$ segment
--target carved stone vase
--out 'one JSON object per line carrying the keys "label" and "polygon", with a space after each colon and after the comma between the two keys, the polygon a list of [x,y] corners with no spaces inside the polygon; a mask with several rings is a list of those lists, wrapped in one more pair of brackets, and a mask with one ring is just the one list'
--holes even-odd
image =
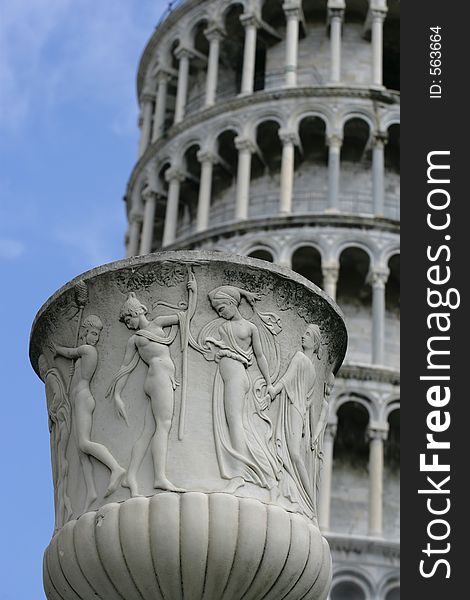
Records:
{"label": "carved stone vase", "polygon": [[166,252],[125,260],[91,270],[63,287],[40,310],[32,329],[30,356],[34,368],[46,386],[55,495],[55,531],[44,558],[44,583],[48,600],[279,600],[324,599],[328,593],[331,571],[329,547],[317,528],[316,503],[329,394],[346,349],[347,335],[338,308],[320,289],[291,271],[265,262],[221,253],[197,252]]}

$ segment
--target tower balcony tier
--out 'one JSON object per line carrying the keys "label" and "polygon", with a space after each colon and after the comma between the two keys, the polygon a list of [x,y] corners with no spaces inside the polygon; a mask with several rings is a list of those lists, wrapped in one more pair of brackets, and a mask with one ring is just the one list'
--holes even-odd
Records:
{"label": "tower balcony tier", "polygon": [[159,139],[172,124],[178,124],[190,114],[219,103],[226,98],[253,94],[263,90],[294,89],[298,87],[361,86],[378,90],[399,90],[399,4],[396,0],[367,2],[335,0],[321,2],[294,0],[188,0],[172,6],[173,10],[162,18],[146,47],[140,63],[137,81],[137,92],[142,112],[142,152],[151,140]]}
{"label": "tower balcony tier", "polygon": [[128,250],[129,255],[146,252],[227,223],[242,222],[252,218],[277,215],[320,214],[364,215],[399,221],[399,108],[394,95],[377,94],[365,89],[348,90],[303,88],[276,92],[264,92],[227,101],[199,113],[170,129],[165,137],[150,145],[135,167],[129,182],[126,197],[128,213],[146,219],[146,205],[150,190],[155,205],[149,213],[152,221],[147,223],[147,235],[144,243],[137,228]]}
{"label": "tower balcony tier", "polygon": [[174,249],[200,249],[216,251],[228,251],[265,260],[291,268],[325,290],[339,305],[344,313],[350,341],[345,364],[382,367],[394,370],[399,370],[400,315],[399,286],[400,252],[399,247],[399,224],[391,220],[362,216],[347,216],[338,214],[314,215],[305,214],[286,217],[260,218],[219,226],[202,233],[176,240],[169,248]]}

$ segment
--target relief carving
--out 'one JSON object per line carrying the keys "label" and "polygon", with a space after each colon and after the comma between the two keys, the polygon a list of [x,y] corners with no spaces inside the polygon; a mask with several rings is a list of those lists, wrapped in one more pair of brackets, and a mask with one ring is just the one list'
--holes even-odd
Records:
{"label": "relief carving", "polygon": [[312,403],[314,388],[317,377],[316,367],[322,357],[322,340],[319,325],[309,324],[302,338],[302,350],[297,351],[284,374],[268,393],[272,401],[279,397],[279,405],[278,416],[275,429],[275,439],[278,456],[282,464],[282,474],[280,479],[279,490],[281,495],[287,498],[303,512],[311,515],[315,514],[314,500],[312,483],[307,470],[302,452],[302,438],[307,435],[311,436],[309,448],[317,443],[318,432],[314,427],[313,407]]}
{"label": "relief carving", "polygon": [[[178,383],[175,378],[175,366],[171,357],[169,347],[175,341],[179,326],[183,349],[185,335],[195,311],[197,291],[196,279],[189,269],[189,279],[187,285],[189,296],[187,310],[165,316],[158,316],[152,319],[147,318],[148,308],[131,292],[121,308],[119,318],[127,328],[136,332],[128,340],[122,365],[105,394],[112,397],[119,416],[128,424],[127,412],[121,395],[130,375],[141,360],[149,367],[144,384],[144,391],[149,400],[145,414],[142,432],[132,449],[130,464],[123,485],[129,488],[133,497],[139,495],[137,480],[137,472],[150,445],[154,468],[154,487],[167,490],[182,491],[169,481],[166,475],[166,469],[169,435],[172,424],[174,408],[174,393]],[[188,379],[183,367],[183,379]],[[182,405],[181,418],[184,419],[184,409]],[[169,327],[170,331],[166,334],[164,329]]]}
{"label": "relief carving", "polygon": [[319,417],[312,431],[311,440],[311,450],[313,451],[314,459],[314,482],[313,489],[318,491],[318,488],[320,480],[320,473],[323,460],[323,446],[325,433],[328,421],[329,403],[329,399],[335,383],[335,376],[331,371],[324,382],[323,391],[322,405]]}
{"label": "relief carving", "polygon": [[88,315],[81,325],[81,344],[74,347],[66,347],[51,341],[50,346],[54,354],[73,360],[73,372],[70,382],[70,398],[73,414],[72,421],[78,444],[80,460],[85,480],[86,490],[85,510],[87,510],[96,499],[97,495],[93,474],[92,457],[104,464],[111,472],[108,486],[104,497],[111,495],[119,486],[126,471],[119,464],[104,445],[91,440],[91,434],[93,422],[93,414],[96,404],[90,385],[97,368],[98,358],[97,345],[103,325],[99,317],[95,315]]}
{"label": "relief carving", "polygon": [[[254,305],[260,296],[233,286],[221,286],[212,290],[208,295],[212,307],[219,316],[202,328],[196,341],[191,335],[189,343],[209,361],[216,361],[217,367],[213,389],[213,418],[216,453],[221,476],[230,481],[225,490],[232,493],[246,483],[252,483],[271,490],[277,485],[278,461],[272,446],[272,422],[263,412],[255,391],[263,383],[269,392],[273,391],[272,381],[277,377],[279,369],[279,348],[274,338],[281,330],[279,318],[272,313],[260,313]],[[243,298],[251,306],[260,326],[242,316],[240,305]],[[262,376],[261,380],[253,381],[250,368],[255,362]]]}
{"label": "relief carving", "polygon": [[55,530],[59,529],[70,517],[73,511],[67,491],[69,464],[67,458],[67,451],[71,430],[71,407],[64,380],[58,369],[49,365],[45,355],[41,354],[38,360],[39,371],[41,378],[45,385],[45,391],[47,400],[49,420],[49,429],[51,436],[51,453],[53,478],[55,489]]}
{"label": "relief carving", "polygon": [[123,293],[135,292],[143,289],[147,289],[156,284],[167,287],[173,287],[184,281],[186,274],[186,267],[181,264],[169,261],[165,261],[156,269],[149,268],[147,265],[143,267],[123,270],[118,272],[115,279],[118,289]]}

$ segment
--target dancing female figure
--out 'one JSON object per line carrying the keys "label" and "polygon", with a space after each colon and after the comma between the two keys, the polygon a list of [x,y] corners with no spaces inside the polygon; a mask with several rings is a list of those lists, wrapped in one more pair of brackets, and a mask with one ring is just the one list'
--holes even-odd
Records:
{"label": "dancing female figure", "polygon": [[[282,462],[283,468],[280,484],[280,493],[293,503],[298,505],[301,511],[313,517],[314,512],[313,491],[314,485],[310,478],[305,465],[305,459],[302,455],[302,438],[308,433],[312,432],[312,439],[316,441],[323,426],[323,408],[321,417],[322,423],[320,427],[312,429],[314,425],[311,418],[311,411],[314,388],[316,380],[316,366],[321,359],[322,341],[319,325],[309,324],[302,337],[302,350],[297,351],[284,374],[268,393],[272,400],[279,395],[280,403],[276,428],[276,444],[278,456]],[[314,442],[309,440],[308,450]]]}
{"label": "dancing female figure", "polygon": [[273,392],[270,369],[264,352],[258,327],[240,314],[239,306],[243,297],[253,307],[257,296],[242,289],[231,286],[220,286],[208,294],[212,306],[220,317],[202,328],[196,343],[190,341],[191,345],[202,352],[207,360],[214,360],[218,365],[213,387],[213,416],[216,451],[222,477],[231,480],[225,490],[232,493],[247,482],[271,489],[276,485],[278,465],[273,449],[269,448],[269,436],[273,433],[269,418],[261,416],[260,411],[255,402],[252,382],[246,372],[255,360],[266,383],[268,392]]}

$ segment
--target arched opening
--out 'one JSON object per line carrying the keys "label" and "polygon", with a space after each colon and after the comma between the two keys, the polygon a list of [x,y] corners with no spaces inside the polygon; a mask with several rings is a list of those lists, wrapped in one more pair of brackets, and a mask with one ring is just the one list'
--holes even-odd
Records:
{"label": "arched opening", "polygon": [[167,63],[176,74],[176,76],[169,79],[167,87],[167,95],[165,115],[163,131],[165,132],[173,125],[174,119],[175,106],[177,91],[177,87],[178,77],[177,77],[179,62],[175,55],[176,48],[178,47],[180,42],[177,38],[172,43],[168,50]]}
{"label": "arched opening", "polygon": [[327,0],[316,0],[313,2],[310,0],[302,0],[302,11],[304,18],[304,22],[300,21],[299,34],[298,59],[297,74],[297,86],[312,86],[323,85],[328,82],[329,72],[329,55],[328,32],[325,25],[327,20]]}
{"label": "arched opening", "polygon": [[386,307],[385,324],[385,349],[387,364],[399,367],[400,324],[400,255],[396,254],[390,258],[388,263],[389,273],[385,290],[385,303]]}
{"label": "arched opening", "polygon": [[316,116],[306,116],[300,121],[299,132],[300,148],[296,147],[295,156],[294,201],[294,212],[320,212],[327,207],[327,187],[328,177],[327,173],[328,151],[325,141],[326,127],[324,120]]}
{"label": "arched opening", "polygon": [[400,124],[393,124],[388,128],[387,135],[388,139],[384,149],[384,189],[385,215],[398,220],[400,217]]}
{"label": "arched opening", "polygon": [[273,257],[271,252],[265,249],[260,248],[253,251],[248,254],[249,257],[255,258],[269,262],[273,262]]}
{"label": "arched opening", "polygon": [[369,420],[369,414],[366,408],[359,402],[352,400],[342,405],[339,409],[337,415],[338,419],[337,432],[335,437],[334,450],[334,460],[340,462],[347,464],[352,467],[367,469],[369,454],[369,445],[367,439],[366,433]]}
{"label": "arched opening", "polygon": [[238,161],[238,152],[235,146],[235,139],[238,133],[233,130],[226,130],[217,137],[216,146],[217,155],[221,160],[213,166],[212,189],[210,221],[211,225],[227,221],[233,218],[234,213],[236,186],[236,177]]}
{"label": "arched opening", "polygon": [[400,254],[394,254],[388,262],[389,274],[386,286],[386,292],[385,296],[386,300],[386,310],[394,314],[399,318],[400,314]]}
{"label": "arched opening", "polygon": [[392,124],[388,129],[388,139],[384,149],[385,166],[386,170],[399,174],[400,172],[400,124]]}
{"label": "arched opening", "polygon": [[279,136],[280,124],[273,120],[267,120],[258,125],[256,132],[256,143],[261,153],[254,155],[254,160],[252,163],[252,179],[261,176],[267,170],[270,175],[280,172],[282,157],[282,145]]}
{"label": "arched opening", "polygon": [[343,135],[343,141],[341,151],[341,158],[343,162],[351,162],[355,163],[360,162],[364,162],[369,156],[369,163],[370,161],[370,153],[366,151],[370,135],[370,129],[368,123],[362,119],[354,117],[350,119],[344,124]]}
{"label": "arched opening", "polygon": [[176,237],[187,235],[192,229],[196,223],[198,198],[201,166],[197,156],[199,149],[199,145],[195,144],[187,149],[183,158],[183,162],[186,177],[181,184],[180,190],[178,210],[178,220]]}
{"label": "arched opening", "polygon": [[172,69],[178,71],[178,65],[179,61],[175,55],[175,51],[177,47],[178,47],[180,43],[180,39],[175,39],[172,43],[169,48],[168,57],[168,63]]}
{"label": "arched opening", "polygon": [[340,305],[346,305],[351,304],[362,307],[371,305],[371,288],[366,279],[370,269],[370,258],[366,251],[357,247],[349,247],[342,251],[340,258],[340,265],[338,282],[337,287],[337,300]]}
{"label": "arched opening", "polygon": [[356,85],[370,85],[371,81],[371,61],[372,57],[371,44],[364,36],[364,31],[370,3],[369,0],[347,0],[343,20],[341,40],[341,80],[347,84]]}
{"label": "arched opening", "polygon": [[327,0],[316,0],[315,2],[311,2],[311,0],[302,0],[302,9],[306,22],[309,24],[316,21],[321,21],[325,24],[325,19],[327,8]]}
{"label": "arched opening", "polygon": [[194,28],[193,31],[193,40],[194,48],[198,53],[202,54],[207,57],[209,52],[209,42],[205,34],[205,30],[207,29],[208,25],[207,20],[202,19]]}
{"label": "arched opening", "polygon": [[398,471],[400,466],[400,414],[399,409],[395,409],[390,414],[388,418],[389,430],[387,439],[384,446],[384,458],[385,464],[391,471]]}
{"label": "arched opening", "polygon": [[388,89],[400,91],[400,5],[399,0],[388,0],[387,4],[388,8],[387,16],[383,24],[383,85]]}
{"label": "arched opening", "polygon": [[341,149],[340,190],[340,210],[349,213],[372,213],[372,186],[371,163],[370,129],[367,122],[360,118],[355,117],[350,119],[345,123],[343,133],[343,141]]}
{"label": "arched opening", "polygon": [[370,257],[362,248],[350,247],[342,251],[339,262],[340,266],[338,279],[336,300],[342,309],[345,315],[348,329],[349,341],[346,361],[361,362],[366,363],[370,361],[370,342],[372,333],[371,316],[371,304],[372,298],[371,287],[366,279],[370,269]]}
{"label": "arched opening", "polygon": [[331,600],[366,600],[366,596],[362,588],[356,583],[352,581],[342,581],[333,585],[330,596]]}
{"label": "arched opening", "polygon": [[321,257],[319,252],[316,248],[309,246],[304,246],[297,249],[292,256],[292,269],[318,286],[321,287],[322,283]]}
{"label": "arched opening", "polygon": [[315,116],[306,116],[300,121],[299,128],[299,134],[302,150],[302,161],[326,165],[328,157],[328,150],[325,142],[326,124],[322,118]]}
{"label": "arched opening", "polygon": [[366,434],[369,421],[369,412],[353,395],[346,403],[341,405],[337,413],[338,421],[333,452],[333,482],[331,500],[331,531],[347,532],[353,534],[365,534],[367,530],[368,498],[368,483],[369,479],[368,470],[369,448]]}
{"label": "arched opening", "polygon": [[345,24],[357,23],[363,26],[366,19],[369,7],[369,0],[347,0],[346,5],[344,20]]}
{"label": "arched opening", "polygon": [[243,65],[244,37],[245,34],[244,29],[240,21],[240,16],[244,13],[244,8],[242,4],[231,4],[224,14],[223,21],[226,34],[222,40],[220,52],[218,83],[218,98],[224,98],[237,95],[241,90],[241,81]]}
{"label": "arched opening", "polygon": [[250,194],[250,217],[276,214],[279,202],[280,171],[282,156],[282,148],[279,136],[279,124],[273,120],[266,120],[259,124],[256,131],[256,151],[252,156]]}
{"label": "arched opening", "polygon": [[388,419],[389,430],[387,438],[384,443],[383,512],[383,520],[384,534],[387,539],[398,539],[400,528],[400,410],[397,408],[390,413]]}
{"label": "arched opening", "polygon": [[398,587],[394,587],[386,593],[385,600],[400,600],[400,588]]}
{"label": "arched opening", "polygon": [[285,77],[284,65],[285,61],[286,27],[286,18],[282,0],[266,0],[262,6],[261,16],[264,26],[258,30],[258,38],[260,54],[257,58],[259,62],[255,89],[273,89],[282,87],[284,85]]}
{"label": "arched opening", "polygon": [[263,21],[275,29],[280,33],[285,29],[286,25],[286,19],[282,0],[265,0],[262,6],[261,16]]}
{"label": "arched opening", "polygon": [[207,20],[203,19],[196,24],[192,31],[193,46],[196,53],[190,58],[190,76],[188,88],[188,95],[186,107],[186,113],[191,113],[201,109],[204,104],[206,87],[206,82],[207,62],[209,51],[209,42],[204,33],[208,25]]}
{"label": "arched opening", "polygon": [[153,238],[152,251],[160,249],[162,247],[162,243],[167,201],[168,189],[169,185],[165,177],[166,172],[171,166],[169,162],[165,162],[159,170],[157,176],[157,185],[160,191],[156,204],[154,233]]}

